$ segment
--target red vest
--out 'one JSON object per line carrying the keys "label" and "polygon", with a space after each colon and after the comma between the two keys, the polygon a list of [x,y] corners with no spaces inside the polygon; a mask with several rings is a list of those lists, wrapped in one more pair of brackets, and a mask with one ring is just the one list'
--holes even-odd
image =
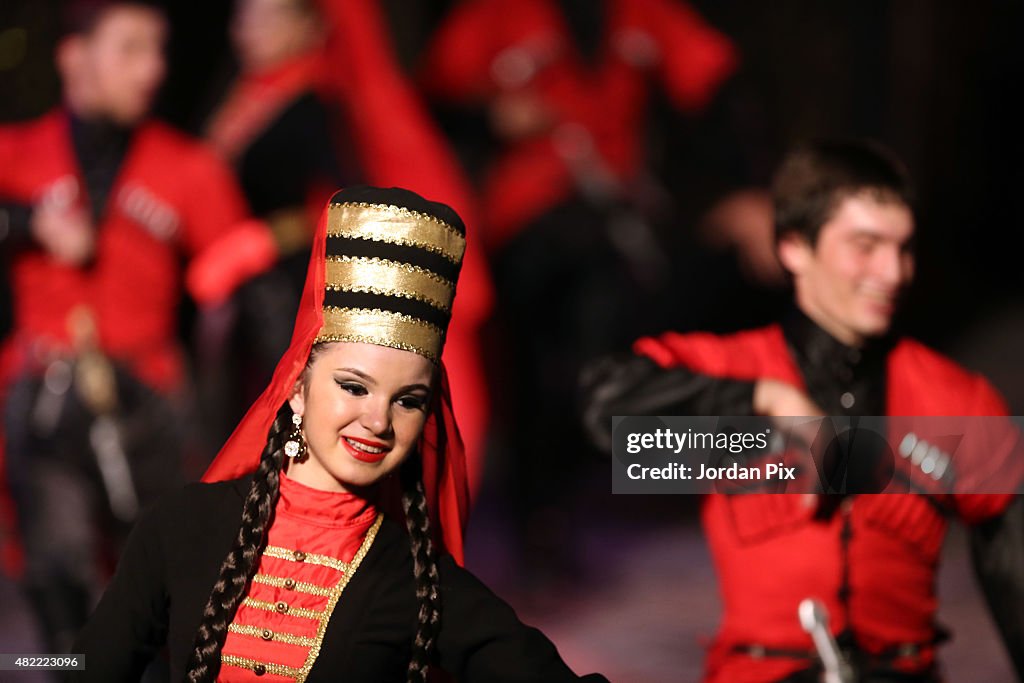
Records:
{"label": "red vest", "polygon": [[[773,648],[813,650],[812,642],[800,627],[797,616],[798,602],[807,597],[819,598],[829,610],[833,633],[850,628],[861,647],[876,654],[895,644],[929,642],[934,636],[936,568],[948,521],[920,495],[861,495],[850,499],[830,521],[814,521],[815,497],[800,495],[711,495],[704,498],[701,517],[719,578],[724,616],[707,664],[708,682],[761,683],[777,680],[809,665],[806,661],[774,657],[756,658],[733,651],[738,644],[758,644]],[[902,339],[890,353],[887,364],[887,414],[892,415],[1007,415],[1005,403],[987,381],[913,340]],[[696,371],[725,378],[752,380],[769,377],[803,387],[800,371],[790,355],[780,326],[772,326],[727,336],[673,333],[637,341],[635,350],[664,366],[684,365]],[[948,498],[949,507],[966,522],[975,522],[1000,513],[1013,497],[1009,495],[955,495]],[[922,657],[898,662],[901,669],[916,670],[930,663],[934,653],[927,647]],[[844,570],[848,573],[849,597],[845,608],[838,595]],[[851,531],[844,568],[840,534],[846,523]]]}
{"label": "red vest", "polygon": [[[177,309],[182,292],[182,260],[204,261],[203,269],[231,271],[253,259],[246,248],[234,248],[267,229],[248,220],[248,209],[230,171],[204,147],[164,125],[153,122],[142,124],[134,135],[98,225],[95,262],[83,268],[59,264],[40,248],[26,248],[15,255],[10,273],[14,302],[14,331],[0,348],[0,404],[7,384],[20,374],[44,368],[49,353],[70,351],[69,314],[78,307],[87,307],[95,320],[101,351],[125,365],[149,385],[165,392],[179,387],[184,377],[182,358],[177,341]],[[32,206],[41,201],[65,201],[87,206],[66,114],[59,109],[39,119],[0,128],[0,200]],[[3,466],[3,434],[0,428],[0,569],[14,574],[20,570],[21,555],[14,537],[13,513],[5,489]]]}
{"label": "red vest", "polygon": [[[181,294],[182,261],[200,254],[247,220],[247,207],[229,170],[202,146],[160,123],[145,123],[136,131],[111,192],[97,231],[96,260],[90,267],[62,266],[41,249],[26,249],[16,256],[11,271],[14,300],[14,338],[6,350],[4,368],[8,377],[23,370],[28,350],[39,344],[59,349],[69,344],[68,314],[78,306],[88,306],[96,320],[102,350],[126,364],[152,386],[167,390],[181,383],[182,365],[176,341],[176,313]],[[86,207],[87,200],[70,140],[69,123],[63,111],[55,111],[37,120],[0,129],[0,198],[28,205],[65,198]]]}

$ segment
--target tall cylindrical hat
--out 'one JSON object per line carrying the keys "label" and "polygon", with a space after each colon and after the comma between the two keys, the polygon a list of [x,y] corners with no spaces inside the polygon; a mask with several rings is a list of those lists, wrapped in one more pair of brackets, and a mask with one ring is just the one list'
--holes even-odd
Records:
{"label": "tall cylindrical hat", "polygon": [[[465,226],[453,209],[404,189],[357,186],[337,192],[322,212],[313,244],[310,263],[290,346],[277,366],[271,383],[255,402],[204,475],[203,481],[217,481],[244,476],[257,468],[271,423],[284,402],[290,397],[316,342],[360,342],[386,346],[420,354],[439,366],[440,380],[418,450],[423,460],[423,480],[437,542],[460,561],[469,500],[464,453],[451,407],[451,399],[441,358],[466,241]],[[385,498],[396,499],[395,492],[385,492]]]}

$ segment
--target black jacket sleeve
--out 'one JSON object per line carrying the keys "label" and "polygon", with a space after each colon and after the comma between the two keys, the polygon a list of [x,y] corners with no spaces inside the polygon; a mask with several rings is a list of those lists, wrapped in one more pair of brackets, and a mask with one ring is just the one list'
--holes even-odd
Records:
{"label": "black jacket sleeve", "polygon": [[441,582],[442,622],[437,644],[437,652],[440,666],[462,683],[554,683],[582,681],[590,683],[607,683],[607,679],[597,674],[577,677],[561,659],[554,645],[539,631],[522,623],[510,606],[499,598],[471,574],[447,556],[440,560],[439,569]]}
{"label": "black jacket sleeve", "polygon": [[309,191],[319,183],[330,189],[349,185],[360,177],[350,158],[346,167],[342,165],[335,142],[335,128],[330,121],[337,116],[310,91],[293,101],[268,128],[250,144],[239,160],[237,170],[241,186],[255,216],[265,217],[279,210],[306,206]]}
{"label": "black jacket sleeve", "polygon": [[971,527],[971,547],[973,564],[995,622],[1001,634],[1017,673],[1018,679],[1024,682],[1024,496],[1018,495],[1003,514],[993,519]]}
{"label": "black jacket sleeve", "polygon": [[66,680],[105,683],[139,680],[147,665],[166,639],[168,619],[168,603],[163,560],[161,521],[165,511],[158,506],[142,517],[130,535],[114,576],[104,595],[74,644],[72,652],[85,656],[85,671],[72,671]]}
{"label": "black jacket sleeve", "polygon": [[662,368],[651,359],[631,354],[607,357],[588,367],[581,378],[583,424],[590,440],[603,451],[610,452],[612,443],[611,418],[616,415],[753,415],[753,382],[719,378],[694,372],[684,367]]}

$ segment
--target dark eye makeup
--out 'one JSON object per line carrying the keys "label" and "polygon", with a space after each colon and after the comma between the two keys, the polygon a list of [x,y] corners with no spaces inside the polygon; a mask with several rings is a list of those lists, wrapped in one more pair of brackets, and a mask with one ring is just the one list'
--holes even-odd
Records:
{"label": "dark eye makeup", "polygon": [[402,407],[412,410],[425,410],[428,402],[427,397],[413,394],[406,394],[398,398],[396,402]]}
{"label": "dark eye makeup", "polygon": [[[424,395],[414,394],[402,394],[394,400],[401,407],[411,410],[425,410],[429,401],[429,397]],[[368,389],[363,385],[356,381],[340,379],[335,379],[335,383],[344,391],[353,396],[360,397],[368,395]]]}
{"label": "dark eye makeup", "polygon": [[354,396],[365,396],[368,392],[365,386],[357,382],[346,380],[335,380],[339,387],[348,393]]}

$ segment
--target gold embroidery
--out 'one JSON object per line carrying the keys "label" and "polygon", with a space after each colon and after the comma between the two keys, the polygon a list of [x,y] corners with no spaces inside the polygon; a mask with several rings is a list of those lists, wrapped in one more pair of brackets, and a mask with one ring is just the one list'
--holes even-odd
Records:
{"label": "gold embroidery", "polygon": [[[332,589],[325,609],[321,612],[291,608],[288,613],[297,616],[316,615],[311,617],[319,620],[317,631],[303,666],[298,669],[274,663],[266,663],[231,655],[222,655],[221,663],[252,669],[260,665],[264,666],[266,671],[281,676],[293,677],[296,683],[304,683],[310,672],[319,654],[324,636],[332,614],[343,592],[354,574],[372,546],[383,520],[383,515],[378,513],[376,520],[367,533],[360,547],[337,583]],[[257,601],[247,597],[242,603],[252,607],[276,612],[275,603]]]}
{"label": "gold embroidery", "polygon": [[443,333],[437,326],[407,315],[379,309],[362,309],[325,307],[323,311],[324,319],[323,327],[316,338],[317,342],[332,341],[361,342],[392,347],[415,352],[436,363],[441,349]]}
{"label": "gold embroidery", "polygon": [[301,669],[274,663],[266,662],[230,655],[222,655],[222,664],[226,664],[246,669],[255,670],[257,666],[262,666],[266,672],[281,676],[296,678],[297,680],[301,676],[303,681],[306,678]]}
{"label": "gold embroidery", "polygon": [[340,560],[329,556],[309,553],[302,553],[302,559],[300,560],[298,555],[301,551],[293,550],[275,546],[267,546],[264,551],[263,556],[272,558],[323,566],[335,569],[342,572],[347,571],[348,565]]}
{"label": "gold embroidery", "polygon": [[367,533],[362,544],[350,563],[350,571],[345,573],[334,588],[319,624],[316,637],[316,642],[312,647],[302,668],[302,674],[295,683],[304,683],[320,651],[324,635],[333,612],[341,595],[371,547],[383,520],[383,515],[379,513],[374,523]]}
{"label": "gold embroidery", "polygon": [[446,312],[450,312],[454,294],[454,287],[451,283],[429,271],[413,265],[379,258],[341,256],[329,258],[326,263],[326,285],[328,289],[350,292],[365,292],[413,299],[429,304]]}
{"label": "gold embroidery", "polygon": [[385,340],[357,335],[327,335],[321,334],[314,340],[318,343],[340,342],[355,343],[362,343],[386,346],[415,353],[422,355],[435,364],[437,363],[436,354],[427,352],[426,350],[407,344],[390,340]]}
{"label": "gold embroidery", "polygon": [[416,265],[375,256],[326,255],[326,262],[340,263],[351,262],[360,262],[385,265],[406,269],[420,274],[431,279],[438,284],[450,287],[454,287],[455,283],[428,269]]}
{"label": "gold embroidery", "polygon": [[324,615],[322,611],[293,607],[283,602],[269,602],[246,597],[242,604],[252,609],[274,612],[296,617],[311,619],[319,619]]}
{"label": "gold embroidery", "polygon": [[277,641],[283,643],[310,647],[317,643],[313,637],[304,636],[283,632],[276,632],[260,627],[249,625],[230,624],[229,631],[242,635],[252,636],[265,640]]}
{"label": "gold embroidery", "polygon": [[263,574],[258,574],[253,577],[253,582],[271,586],[273,587],[282,588],[321,597],[328,597],[332,589],[314,584],[305,582],[300,582],[290,578],[285,578]]}
{"label": "gold embroidery", "polygon": [[465,238],[450,225],[432,216],[404,208],[387,205],[363,203],[331,204],[328,211],[328,224],[327,235],[332,236],[358,238],[416,247],[440,254],[456,265],[461,261],[465,248]]}

